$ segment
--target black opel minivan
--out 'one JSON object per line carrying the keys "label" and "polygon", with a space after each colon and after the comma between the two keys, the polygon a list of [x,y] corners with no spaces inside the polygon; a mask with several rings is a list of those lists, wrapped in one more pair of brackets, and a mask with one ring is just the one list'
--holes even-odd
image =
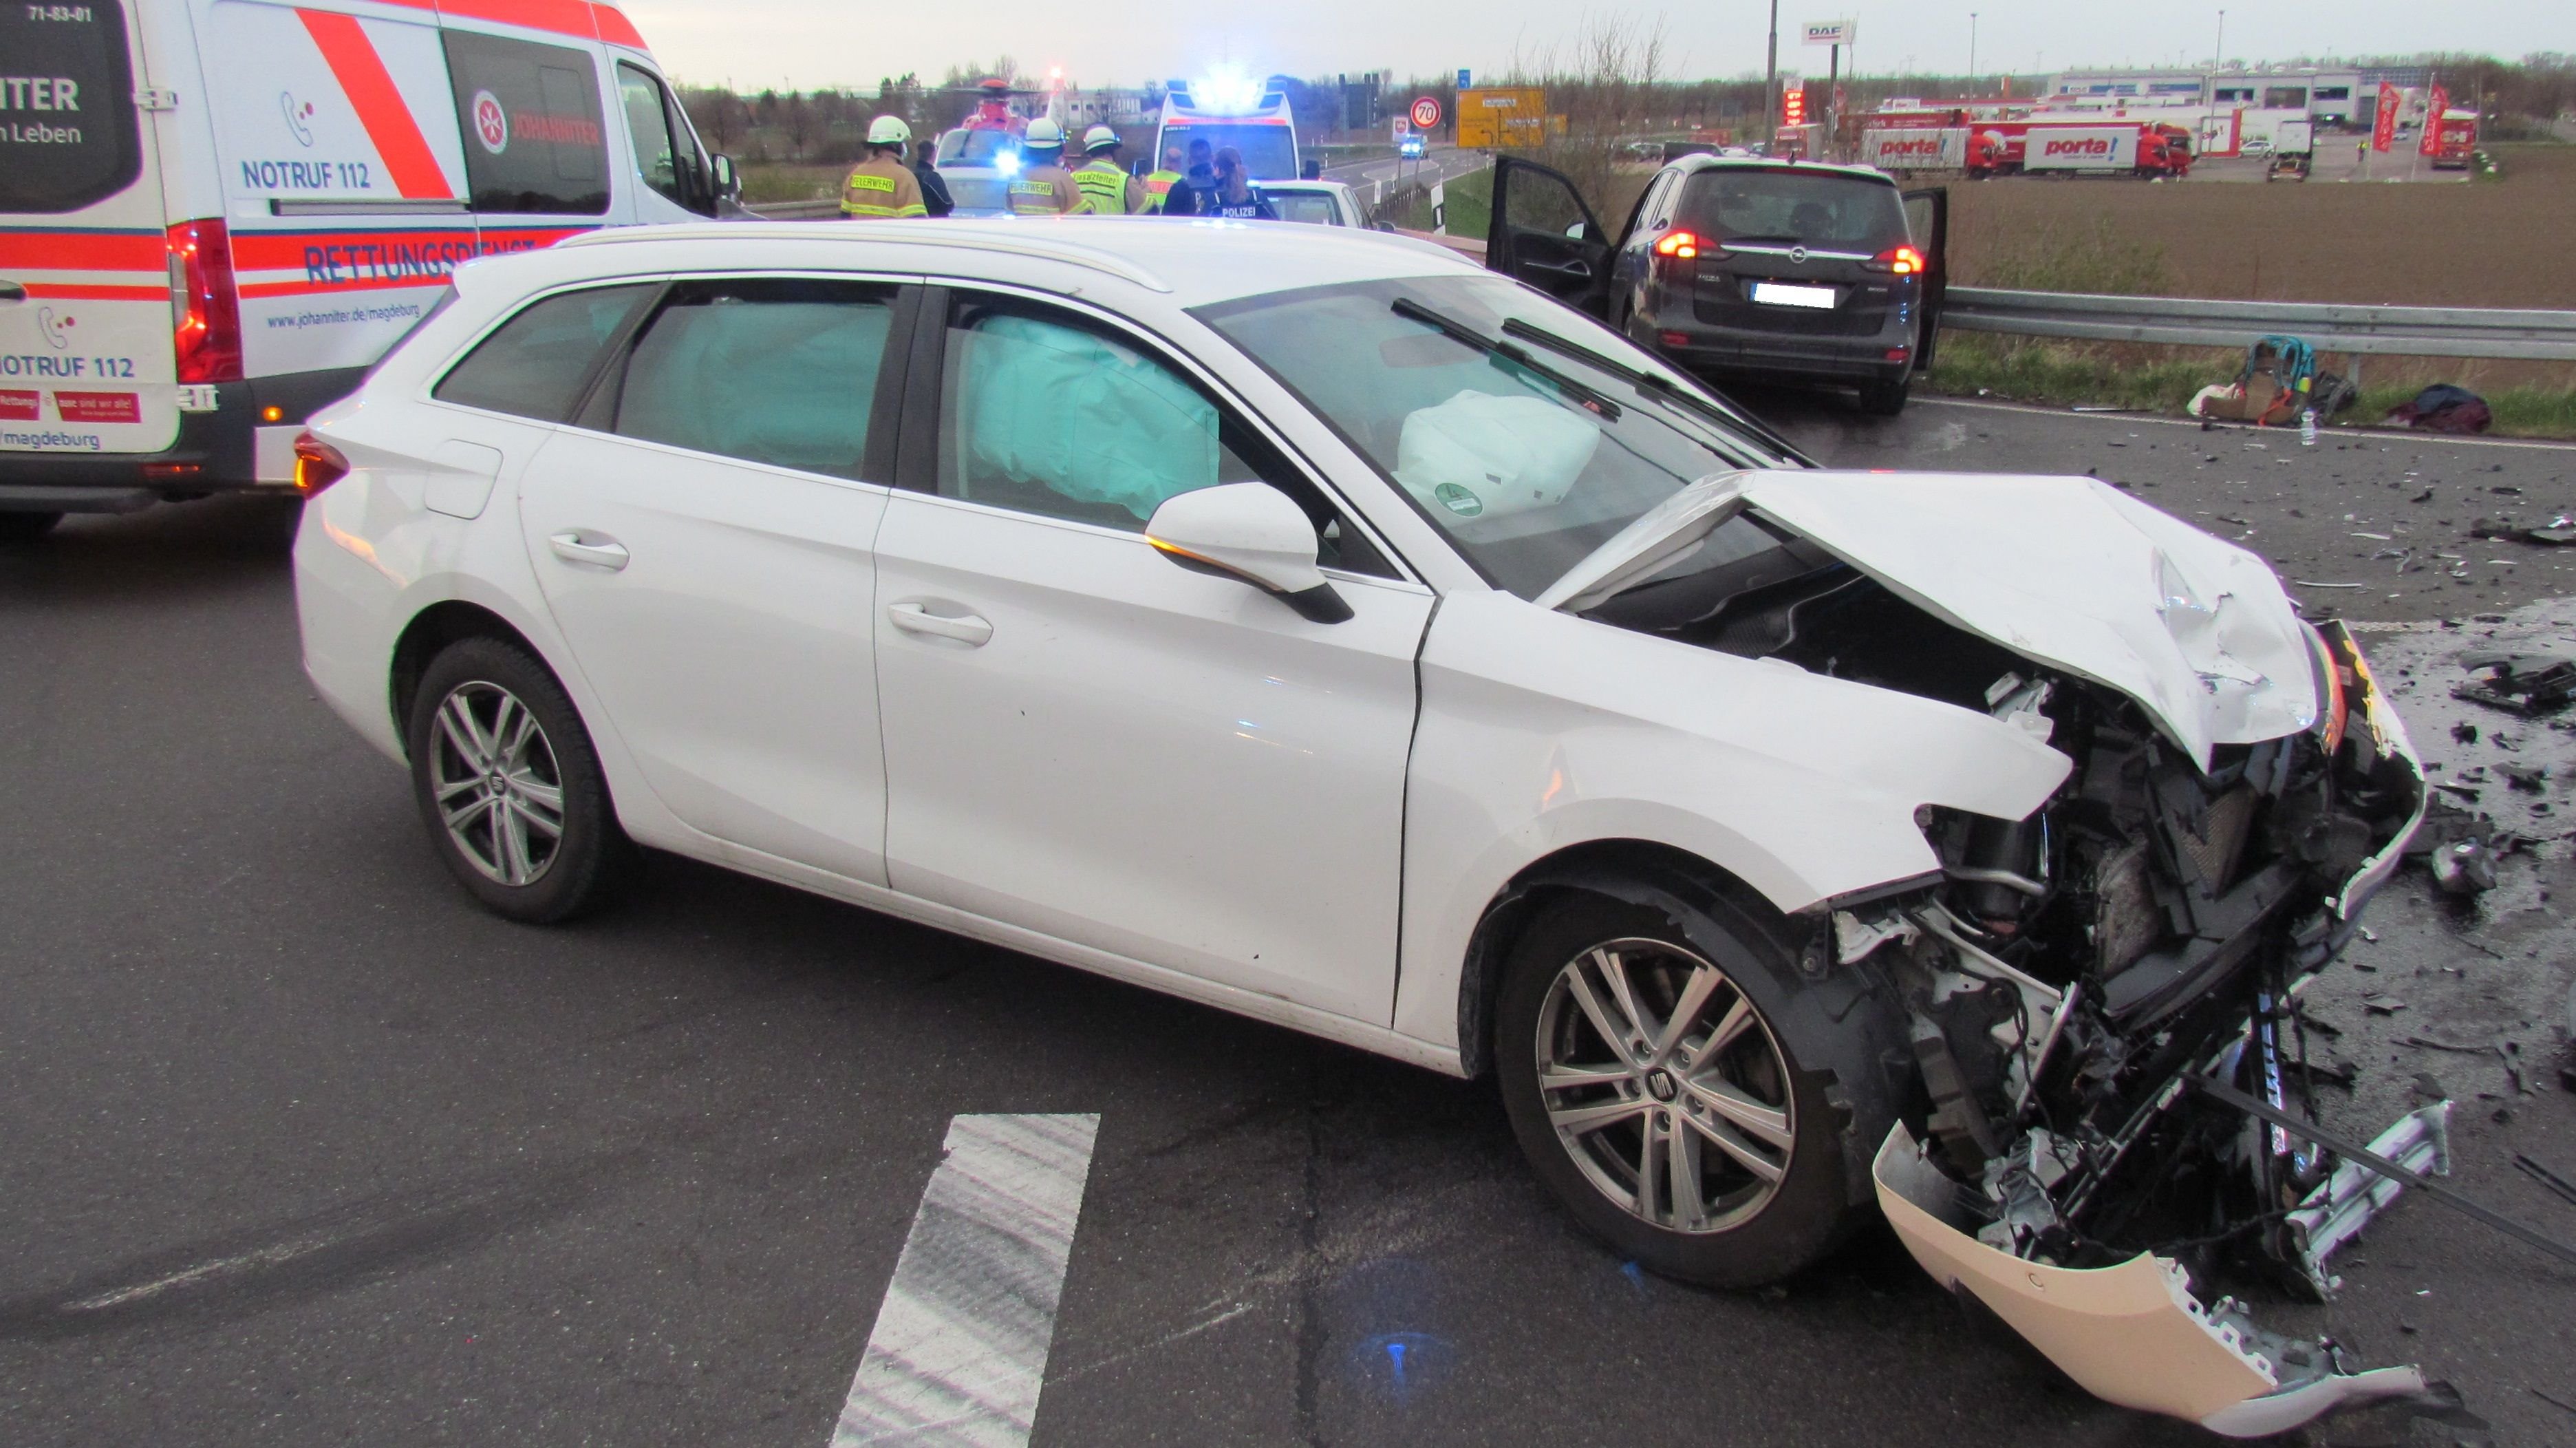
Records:
{"label": "black opel minivan", "polygon": [[1857,387],[1863,410],[1885,416],[1902,411],[1913,375],[1929,365],[1945,288],[1946,191],[1901,192],[1887,174],[1865,168],[1695,154],[1668,163],[1652,179],[1614,244],[1568,178],[1544,166],[1507,156],[1497,161],[1486,264],[1597,314],[1637,342],[1698,373],[1766,382],[1820,382]]}

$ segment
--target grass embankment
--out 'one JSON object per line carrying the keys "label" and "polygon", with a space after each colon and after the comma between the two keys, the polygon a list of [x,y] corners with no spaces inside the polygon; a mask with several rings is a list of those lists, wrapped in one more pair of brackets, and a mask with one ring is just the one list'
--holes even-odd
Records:
{"label": "grass embankment", "polygon": [[[2341,277],[2313,268],[2319,253],[2338,253],[2343,242],[2327,234],[2314,247],[2282,249],[2284,238],[2237,217],[2234,232],[2255,254],[2241,289],[2227,285],[2235,273],[2211,262],[2210,237],[2138,208],[2206,209],[2197,197],[2216,194],[2229,212],[2247,212],[2284,195],[2280,187],[2105,186],[2035,181],[1952,189],[1977,200],[1961,208],[1951,247],[1955,281],[1962,285],[2129,295],[2244,296],[2443,305],[2576,307],[2576,291],[2534,238],[2562,231],[2464,235],[2490,223],[2467,216],[2435,229],[2427,201],[2472,211],[2459,188],[2373,187],[2336,189],[2337,209],[2390,199],[2426,225],[2377,231],[2378,265]],[[1945,393],[2178,413],[2201,386],[2233,379],[2243,355],[2233,350],[2051,340],[1948,331],[1939,340],[1928,385]],[[2355,405],[2330,422],[2375,425],[2428,384],[2449,381],[2479,394],[2488,403],[2498,435],[2576,437],[2576,369],[2564,364],[2327,355],[2323,368],[2359,372],[2364,388]],[[2530,194],[2512,199],[2514,211],[2564,209],[2576,203],[2576,147],[2534,148],[2523,169]],[[2469,277],[2454,245],[2498,246],[2504,249],[2489,261],[2509,271]],[[2260,254],[2274,247],[2266,285]]]}

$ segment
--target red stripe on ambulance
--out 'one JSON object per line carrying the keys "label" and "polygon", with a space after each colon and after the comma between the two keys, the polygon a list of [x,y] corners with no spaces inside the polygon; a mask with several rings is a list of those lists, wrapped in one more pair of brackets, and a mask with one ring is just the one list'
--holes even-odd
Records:
{"label": "red stripe on ambulance", "polygon": [[0,266],[13,270],[129,271],[167,274],[167,240],[159,233],[66,230],[62,231],[0,231]]}
{"label": "red stripe on ambulance", "polygon": [[407,199],[451,198],[455,194],[386,67],[355,17],[308,10],[296,11],[376,149],[400,195]]}

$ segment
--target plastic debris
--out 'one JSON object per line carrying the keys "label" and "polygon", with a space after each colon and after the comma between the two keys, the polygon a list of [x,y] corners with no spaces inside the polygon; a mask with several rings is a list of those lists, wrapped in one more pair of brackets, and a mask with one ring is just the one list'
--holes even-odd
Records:
{"label": "plastic debris", "polygon": [[2576,664],[2559,656],[2492,653],[2476,653],[2463,656],[2460,664],[2473,673],[2489,673],[2489,677],[2454,686],[2454,697],[2525,715],[2554,712],[2576,698]]}
{"label": "plastic debris", "polygon": [[2454,894],[2480,893],[2495,888],[2497,877],[2493,855],[2483,839],[2474,837],[2460,840],[2435,850],[2428,858],[2436,884],[2445,891]]}

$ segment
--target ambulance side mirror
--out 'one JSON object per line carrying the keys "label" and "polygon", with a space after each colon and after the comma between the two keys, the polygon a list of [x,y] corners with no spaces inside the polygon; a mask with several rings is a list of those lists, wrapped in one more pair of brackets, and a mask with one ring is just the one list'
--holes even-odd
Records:
{"label": "ambulance side mirror", "polygon": [[712,157],[710,165],[716,193],[723,199],[738,201],[742,190],[741,178],[730,156],[720,153]]}

